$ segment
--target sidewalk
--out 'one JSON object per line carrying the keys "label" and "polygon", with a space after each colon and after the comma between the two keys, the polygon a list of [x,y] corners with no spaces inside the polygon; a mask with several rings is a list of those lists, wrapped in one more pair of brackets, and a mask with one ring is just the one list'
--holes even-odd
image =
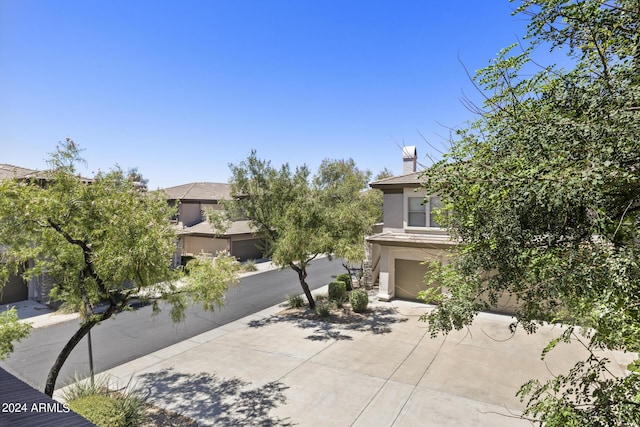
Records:
{"label": "sidewalk", "polygon": [[[521,384],[532,378],[546,379],[552,373],[566,372],[585,352],[579,344],[561,345],[549,354],[545,362],[540,360],[541,351],[551,339],[561,333],[561,327],[544,327],[538,334],[528,335],[519,330],[512,336],[509,331],[510,317],[482,313],[468,330],[453,332],[446,337],[430,338],[426,324],[418,319],[430,307],[426,305],[402,301],[382,302],[373,300],[366,318],[355,315],[331,322],[310,318],[283,315],[284,305],[275,306],[135,360],[105,372],[113,386],[124,387],[130,380],[153,404],[192,418],[202,425],[393,426],[530,426],[529,422],[517,418],[523,406],[515,396]],[[619,373],[631,359],[629,355],[610,353],[613,368]]]}
{"label": "sidewalk", "polygon": [[76,313],[65,314],[56,312],[44,304],[31,300],[26,300],[19,302],[1,305],[0,306],[0,313],[11,308],[11,307],[15,307],[19,318],[21,322],[31,323],[34,328],[41,328],[77,319],[79,315]]}

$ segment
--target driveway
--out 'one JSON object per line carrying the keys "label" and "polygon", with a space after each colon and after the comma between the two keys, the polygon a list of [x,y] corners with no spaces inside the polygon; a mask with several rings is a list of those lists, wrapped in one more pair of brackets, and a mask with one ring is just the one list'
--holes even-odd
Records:
{"label": "driveway", "polygon": [[[546,379],[553,373],[565,372],[586,353],[579,343],[560,345],[541,362],[540,353],[549,341],[561,333],[561,327],[545,327],[536,335],[527,335],[520,330],[510,334],[511,317],[481,313],[471,328],[431,339],[426,324],[418,319],[429,307],[422,304],[399,301],[385,302],[372,301],[367,317],[347,316],[326,321],[281,313],[285,307],[277,306],[220,327],[107,371],[113,385],[125,386],[129,380],[155,404],[193,418],[203,425],[394,426],[524,426],[532,424],[519,418],[523,405],[515,395],[521,384],[532,378]],[[620,353],[611,353],[612,368],[621,372],[631,358]]]}

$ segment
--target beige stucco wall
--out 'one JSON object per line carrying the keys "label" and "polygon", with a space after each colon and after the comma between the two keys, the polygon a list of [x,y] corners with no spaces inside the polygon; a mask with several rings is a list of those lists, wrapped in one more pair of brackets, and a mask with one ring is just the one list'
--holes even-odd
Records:
{"label": "beige stucco wall", "polygon": [[210,254],[214,254],[218,252],[227,250],[228,246],[227,239],[215,239],[210,237],[190,236],[183,236],[183,250],[182,255],[189,255],[194,256],[203,253]]}
{"label": "beige stucco wall", "polygon": [[180,204],[179,209],[179,221],[182,225],[187,226],[193,225],[202,221],[202,211],[200,203],[190,203],[186,202]]}
{"label": "beige stucco wall", "polygon": [[388,193],[384,194],[383,203],[383,231],[399,230],[403,230],[403,193]]}

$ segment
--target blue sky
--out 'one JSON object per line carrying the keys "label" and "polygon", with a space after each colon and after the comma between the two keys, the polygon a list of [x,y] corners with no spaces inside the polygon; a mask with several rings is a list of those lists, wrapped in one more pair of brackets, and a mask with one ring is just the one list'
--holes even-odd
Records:
{"label": "blue sky", "polygon": [[252,148],[274,163],[306,164],[315,169],[323,158],[353,158],[359,166],[375,173],[386,167],[397,174],[401,173],[401,145],[417,145],[421,163],[428,164],[427,155],[440,156],[419,135],[418,130],[433,146],[445,151],[450,128],[459,127],[474,118],[460,100],[465,96],[480,101],[460,61],[473,73],[486,65],[498,51],[525,35],[526,19],[510,14],[516,5],[505,0],[393,1],[309,0],[141,1],[119,0],[0,0],[0,162],[40,169],[58,141],[70,136],[83,148],[88,167],[81,170],[85,175],[118,164],[124,168],[138,167],[154,189],[196,181],[228,181],[228,164],[244,160]]}

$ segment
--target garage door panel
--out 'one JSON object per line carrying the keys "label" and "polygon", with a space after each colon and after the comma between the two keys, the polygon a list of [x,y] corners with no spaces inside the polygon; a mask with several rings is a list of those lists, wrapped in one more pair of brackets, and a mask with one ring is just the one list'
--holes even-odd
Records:
{"label": "garage door panel", "polygon": [[419,261],[413,260],[395,259],[395,297],[401,299],[417,300],[418,293],[426,289],[426,285],[423,280],[428,271],[428,266]]}
{"label": "garage door panel", "polygon": [[28,299],[28,288],[26,284],[20,276],[12,275],[9,278],[9,280],[4,287],[0,289],[0,304],[6,304],[13,303],[26,300]]}

